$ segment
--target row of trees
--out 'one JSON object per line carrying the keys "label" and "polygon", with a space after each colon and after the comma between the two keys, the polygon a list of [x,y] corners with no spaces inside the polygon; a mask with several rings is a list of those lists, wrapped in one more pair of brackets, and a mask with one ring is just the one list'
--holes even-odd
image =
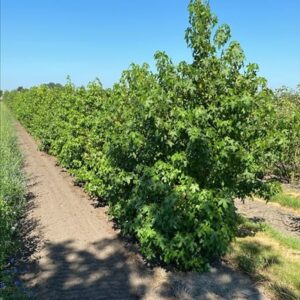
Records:
{"label": "row of trees", "polygon": [[124,71],[120,80],[112,89],[104,89],[98,80],[85,87],[76,88],[70,81],[63,87],[51,87],[44,85],[19,92],[6,93],[6,101],[24,126],[39,140],[41,148],[58,157],[60,163],[68,169],[90,194],[109,204],[109,212],[124,233],[136,238],[146,258],[174,265],[181,269],[203,269],[215,257],[224,253],[235,234],[236,219],[233,199],[256,195],[269,199],[277,190],[271,175],[276,168],[276,175],[287,178],[298,175],[299,169],[299,93],[292,93],[295,101],[290,98],[290,92],[282,91],[275,94],[267,88],[266,80],[257,75],[258,68],[256,64],[245,65],[245,56],[238,42],[230,41],[230,28],[226,25],[217,26],[217,20],[206,3],[199,0],[191,0],[189,7],[189,27],[186,31],[185,40],[192,51],[193,63],[182,61],[176,66],[165,52],[157,52],[155,56],[157,71],[152,73],[147,64],[139,65],[132,64],[128,70]]}
{"label": "row of trees", "polygon": [[270,173],[277,176],[280,181],[295,183],[300,182],[300,83],[298,86],[298,90],[294,91],[285,87],[276,90],[274,94],[273,105],[275,105],[276,111],[276,119],[274,119],[274,135],[281,135],[281,141],[278,145],[278,154],[274,164],[271,169]]}

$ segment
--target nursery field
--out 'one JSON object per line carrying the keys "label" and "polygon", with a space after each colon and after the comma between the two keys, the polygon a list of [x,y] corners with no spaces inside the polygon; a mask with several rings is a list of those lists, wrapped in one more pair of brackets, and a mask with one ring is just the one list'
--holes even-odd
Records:
{"label": "nursery field", "polygon": [[[239,236],[231,244],[228,252],[219,263],[215,262],[208,272],[200,273],[179,273],[175,271],[166,273],[164,268],[156,266],[150,268],[146,265],[135,244],[119,237],[107,215],[106,207],[93,208],[94,203],[80,187],[74,185],[74,179],[67,174],[65,169],[59,166],[54,158],[37,149],[37,145],[20,124],[13,128],[11,122],[9,126],[11,133],[16,129],[20,147],[25,159],[25,171],[28,178],[27,190],[34,202],[34,206],[30,205],[25,217],[29,230],[26,237],[29,241],[34,241],[34,249],[26,264],[21,266],[16,262],[10,267],[6,267],[6,271],[10,270],[7,277],[2,277],[6,285],[1,291],[3,299],[14,299],[18,294],[18,299],[28,299],[33,293],[39,299],[61,297],[67,299],[76,296],[86,296],[96,299],[100,296],[121,299],[217,299],[221,298],[246,299],[299,299],[299,286],[298,271],[300,266],[299,255],[299,239],[294,235],[300,232],[292,226],[287,226],[285,221],[276,228],[277,222],[271,228],[267,222],[273,220],[275,212],[295,217],[291,211],[279,206],[270,207],[271,213],[263,215],[259,212],[269,209],[263,201],[252,201],[246,204],[246,208],[238,202],[239,212],[245,216],[261,218],[265,217],[265,222],[255,223],[242,218],[239,222]],[[15,285],[16,278],[21,279],[27,290]],[[6,258],[15,254],[15,249],[10,247]],[[104,288],[112,284],[116,287],[114,291]],[[7,109],[1,104],[2,112],[9,116]],[[297,190],[293,190],[293,195],[297,198]],[[18,267],[18,274],[13,270]],[[4,128],[3,117],[1,126]],[[35,261],[39,261],[38,268]]]}
{"label": "nursery field", "polygon": [[[104,88],[99,80],[92,81],[86,86],[76,87],[69,78],[65,85],[51,83],[4,92],[1,108],[1,180],[4,184],[0,194],[1,214],[1,275],[16,265],[10,260],[17,256],[21,262],[12,278],[0,279],[0,292],[13,299],[16,287],[8,290],[8,285],[17,285],[17,293],[22,289],[24,297],[31,297],[31,292],[39,299],[171,299],[299,299],[300,239],[300,90],[292,90],[285,87],[275,90],[269,89],[266,79],[258,76],[258,64],[248,63],[239,43],[231,40],[230,26],[219,23],[206,2],[191,0],[189,7],[189,25],[185,34],[185,40],[192,53],[192,63],[184,61],[177,64],[164,52],[155,52],[156,71],[152,71],[148,64],[132,64],[111,88]],[[24,246],[14,244],[14,239]],[[25,188],[24,172],[27,178]]]}

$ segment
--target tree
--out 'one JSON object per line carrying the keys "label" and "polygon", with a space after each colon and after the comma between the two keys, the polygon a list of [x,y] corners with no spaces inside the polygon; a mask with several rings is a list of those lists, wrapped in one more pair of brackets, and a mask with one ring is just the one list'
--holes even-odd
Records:
{"label": "tree", "polygon": [[277,156],[272,169],[269,171],[271,172],[279,177],[281,181],[289,182],[298,181],[300,180],[300,84],[297,90],[293,90],[283,87],[275,91],[274,97],[274,101],[276,109],[276,117],[274,118],[273,127],[274,134],[280,134],[280,142],[275,146]]}
{"label": "tree", "polygon": [[98,81],[90,83],[86,88],[76,88],[70,81],[59,90],[43,85],[15,95],[11,105],[17,116],[41,142],[44,149],[57,156],[61,164],[68,168],[89,193],[109,203],[109,212],[124,234],[136,237],[143,253],[148,260],[159,260],[185,270],[206,268],[208,263],[216,257],[225,253],[236,232],[237,219],[233,199],[256,195],[269,198],[276,190],[265,174],[277,155],[273,150],[282,137],[272,130],[276,111],[272,102],[272,93],[267,87],[265,79],[257,76],[258,68],[256,64],[245,65],[245,56],[238,42],[230,41],[230,28],[226,25],[217,26],[217,19],[212,13],[207,3],[199,0],[192,0],[189,6],[190,24],[185,36],[188,45],[192,51],[193,59],[191,63],[183,61],[176,66],[165,52],[155,53],[157,72],[152,72],[147,64],[139,65],[134,64],[122,74],[120,81],[109,90],[104,90]]}

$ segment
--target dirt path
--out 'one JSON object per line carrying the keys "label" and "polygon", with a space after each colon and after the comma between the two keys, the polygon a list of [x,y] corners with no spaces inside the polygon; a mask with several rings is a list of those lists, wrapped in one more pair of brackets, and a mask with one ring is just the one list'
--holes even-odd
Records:
{"label": "dirt path", "polygon": [[105,208],[94,209],[89,198],[79,187],[75,187],[70,176],[57,166],[54,158],[38,150],[35,142],[20,125],[16,124],[20,145],[25,157],[25,171],[30,179],[28,187],[32,200],[24,223],[27,230],[29,241],[39,240],[38,246],[31,256],[28,270],[22,278],[38,299],[123,299],[234,299],[264,299],[260,292],[248,278],[223,265],[213,268],[208,272],[203,274],[190,273],[186,274],[167,272],[161,268],[151,269],[147,267],[138,253],[118,237],[118,233],[113,230],[105,212]]}
{"label": "dirt path", "polygon": [[240,200],[236,200],[235,203],[239,213],[249,218],[255,218],[258,220],[265,221],[277,229],[283,232],[300,238],[300,216],[282,207],[268,203],[264,201],[258,200],[252,200],[246,199],[244,203]]}

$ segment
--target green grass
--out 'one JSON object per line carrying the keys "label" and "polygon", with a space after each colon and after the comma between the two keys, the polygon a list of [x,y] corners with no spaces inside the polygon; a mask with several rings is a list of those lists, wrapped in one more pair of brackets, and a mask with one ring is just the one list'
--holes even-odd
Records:
{"label": "green grass", "polygon": [[300,242],[299,238],[294,237],[283,233],[277,230],[269,225],[265,225],[265,231],[269,237],[273,238],[275,240],[285,247],[299,251],[300,251]]}
{"label": "green grass", "polygon": [[289,195],[285,192],[282,192],[278,194],[271,199],[270,202],[274,202],[278,203],[283,206],[295,209],[300,211],[300,197]]}
{"label": "green grass", "polygon": [[266,226],[264,222],[256,222],[252,221],[245,217],[241,215],[238,215],[238,222],[239,224],[237,236],[241,237],[250,236],[248,235],[252,236],[255,235],[256,232],[265,230],[265,228]]}
{"label": "green grass", "polygon": [[19,284],[15,275],[14,262],[14,257],[17,253],[20,246],[20,242],[18,242],[18,220],[21,215],[25,200],[25,179],[22,171],[23,161],[22,157],[18,148],[17,142],[13,126],[13,120],[10,113],[4,103],[0,102],[0,183],[1,181],[0,190],[0,299],[22,299],[23,295],[17,285]]}
{"label": "green grass", "polygon": [[242,216],[239,216],[239,232],[238,236],[241,237],[249,236],[253,236],[258,232],[263,231],[271,238],[275,240],[282,245],[291,249],[295,250],[300,251],[300,243],[299,238],[289,235],[285,234],[268,224],[264,222],[254,222]]}
{"label": "green grass", "polygon": [[242,270],[260,283],[272,294],[272,298],[279,299],[300,299],[300,280],[299,276],[300,264],[300,244],[297,238],[283,234],[269,225],[264,223],[254,223],[242,217],[240,219],[240,230],[243,234],[232,243],[231,251],[227,256],[230,262],[236,267]]}

